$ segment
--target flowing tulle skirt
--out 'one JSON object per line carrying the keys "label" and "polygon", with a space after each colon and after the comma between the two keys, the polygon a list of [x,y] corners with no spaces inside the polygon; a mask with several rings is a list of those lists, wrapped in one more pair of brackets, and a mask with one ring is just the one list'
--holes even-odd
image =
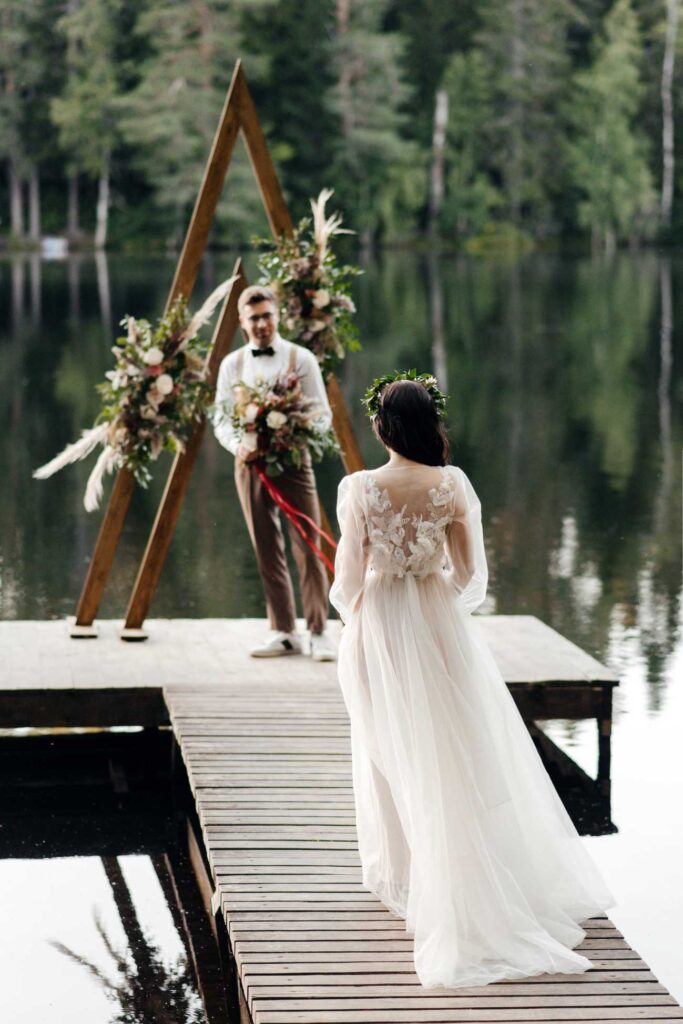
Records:
{"label": "flowing tulle skirt", "polygon": [[358,839],[364,884],[405,921],[414,939],[415,967],[423,986],[472,986],[544,973],[578,973],[591,967],[588,959],[572,950],[586,935],[578,923],[614,903],[560,801],[506,686],[472,618],[459,606],[454,590],[443,575],[394,577],[370,572],[360,607],[343,631],[339,654],[339,678],[350,717]]}

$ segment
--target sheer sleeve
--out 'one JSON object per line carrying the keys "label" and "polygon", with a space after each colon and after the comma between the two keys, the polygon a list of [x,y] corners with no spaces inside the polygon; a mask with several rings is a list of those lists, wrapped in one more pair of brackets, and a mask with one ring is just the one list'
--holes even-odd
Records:
{"label": "sheer sleeve", "polygon": [[488,579],[488,574],[481,519],[481,507],[480,502],[466,474],[461,469],[453,467],[453,471],[457,474],[457,482],[455,502],[455,515],[446,537],[446,547],[450,562],[450,580],[458,593],[460,602],[469,613],[475,611],[485,598]]}
{"label": "sheer sleeve", "polygon": [[336,608],[345,624],[357,609],[361,598],[367,562],[368,544],[366,523],[360,501],[359,488],[360,474],[352,474],[343,478],[338,488],[337,507],[337,518],[341,533],[335,560],[335,576],[329,595],[331,604]]}

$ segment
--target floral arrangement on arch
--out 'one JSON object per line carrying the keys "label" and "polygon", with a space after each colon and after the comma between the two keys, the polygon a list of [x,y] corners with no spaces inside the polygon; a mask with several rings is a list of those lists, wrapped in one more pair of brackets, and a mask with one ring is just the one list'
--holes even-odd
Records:
{"label": "floral arrangement on arch", "polygon": [[234,387],[234,403],[231,416],[231,422],[243,446],[252,452],[257,452],[266,474],[271,477],[278,476],[288,467],[300,468],[306,449],[314,461],[320,461],[325,453],[338,452],[340,447],[332,430],[322,431],[316,423],[321,410],[317,401],[304,395],[297,373],[288,373],[280,376],[270,383],[261,381],[252,386],[240,381]]}
{"label": "floral arrangement on arch", "polygon": [[99,444],[103,447],[87,483],[83,504],[88,512],[98,508],[102,497],[104,475],[116,469],[128,468],[143,487],[151,480],[150,466],[162,451],[182,452],[195,426],[206,413],[212,401],[212,390],[205,374],[207,346],[198,333],[235,280],[231,278],[223,282],[209,297],[197,313],[190,318],[185,298],[179,297],[154,327],[146,320],[127,315],[120,322],[127,332],[114,344],[115,368],[105,374],[106,380],[96,386],[102,398],[102,407],[93,427],[83,431],[80,439],[67,447],[56,457],[33,473],[34,478],[45,479],[67,465],[87,457]]}
{"label": "floral arrangement on arch", "polygon": [[259,283],[270,287],[277,295],[280,309],[280,330],[284,337],[311,350],[315,354],[324,376],[334,372],[349,351],[360,349],[357,329],[352,316],[356,310],[350,292],[353,278],[362,272],[358,267],[339,263],[329,244],[332,236],[354,233],[341,227],[341,214],[324,215],[326,205],[334,190],[323,189],[316,200],[311,200],[312,218],[302,218],[292,235],[276,241],[256,239],[254,243],[265,248],[258,258],[260,276]]}

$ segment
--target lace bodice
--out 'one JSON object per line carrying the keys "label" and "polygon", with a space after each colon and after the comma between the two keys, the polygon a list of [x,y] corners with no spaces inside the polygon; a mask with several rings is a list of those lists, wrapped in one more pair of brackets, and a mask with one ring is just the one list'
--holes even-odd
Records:
{"label": "lace bodice", "polygon": [[481,507],[477,496],[465,473],[458,466],[419,466],[413,463],[405,467],[358,471],[343,478],[338,491],[337,516],[341,532],[335,563],[335,576],[329,600],[347,622],[361,606],[367,582],[372,577],[377,584],[386,579],[418,579],[436,574],[455,590],[460,604],[468,612],[480,605],[486,593],[487,572],[481,524]]}
{"label": "lace bodice", "polygon": [[429,489],[423,510],[409,510],[407,501],[398,509],[393,506],[387,487],[380,487],[371,472],[365,474],[368,525],[369,563],[371,569],[401,577],[408,573],[420,577],[444,568],[446,564],[445,546],[447,528],[453,520],[454,489],[452,477],[444,470],[439,484]]}

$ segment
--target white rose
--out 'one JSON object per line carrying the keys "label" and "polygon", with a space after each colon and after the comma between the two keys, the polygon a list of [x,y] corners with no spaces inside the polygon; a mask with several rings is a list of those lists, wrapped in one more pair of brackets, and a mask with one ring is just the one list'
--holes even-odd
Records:
{"label": "white rose", "polygon": [[126,386],[128,381],[127,375],[117,370],[115,371],[109,371],[105,373],[105,377],[110,380],[112,387],[116,390]]}
{"label": "white rose", "polygon": [[253,423],[256,419],[258,415],[259,410],[259,406],[255,403],[252,402],[247,405],[244,412],[244,418],[247,423]]}
{"label": "white rose", "polygon": [[319,289],[314,295],[312,299],[312,304],[317,308],[321,309],[330,304],[330,295],[328,291],[324,289]]}
{"label": "white rose", "polygon": [[354,302],[349,296],[342,295],[337,297],[337,303],[340,307],[345,309],[352,313],[356,313],[356,308]]}
{"label": "white rose", "polygon": [[170,394],[174,388],[174,383],[172,377],[168,374],[161,374],[156,381],[156,388],[159,393],[164,396]]}
{"label": "white rose", "polygon": [[266,417],[266,424],[272,429],[277,429],[285,424],[287,420],[287,416],[281,412],[276,410],[271,410]]}
{"label": "white rose", "polygon": [[258,436],[256,432],[246,432],[241,439],[241,445],[250,452],[256,451],[258,444]]}
{"label": "white rose", "polygon": [[312,332],[317,333],[325,329],[327,325],[324,321],[320,320],[316,320],[311,322],[309,328]]}
{"label": "white rose", "polygon": [[157,347],[151,347],[144,355],[144,362],[148,365],[159,365],[163,360],[163,352]]}

